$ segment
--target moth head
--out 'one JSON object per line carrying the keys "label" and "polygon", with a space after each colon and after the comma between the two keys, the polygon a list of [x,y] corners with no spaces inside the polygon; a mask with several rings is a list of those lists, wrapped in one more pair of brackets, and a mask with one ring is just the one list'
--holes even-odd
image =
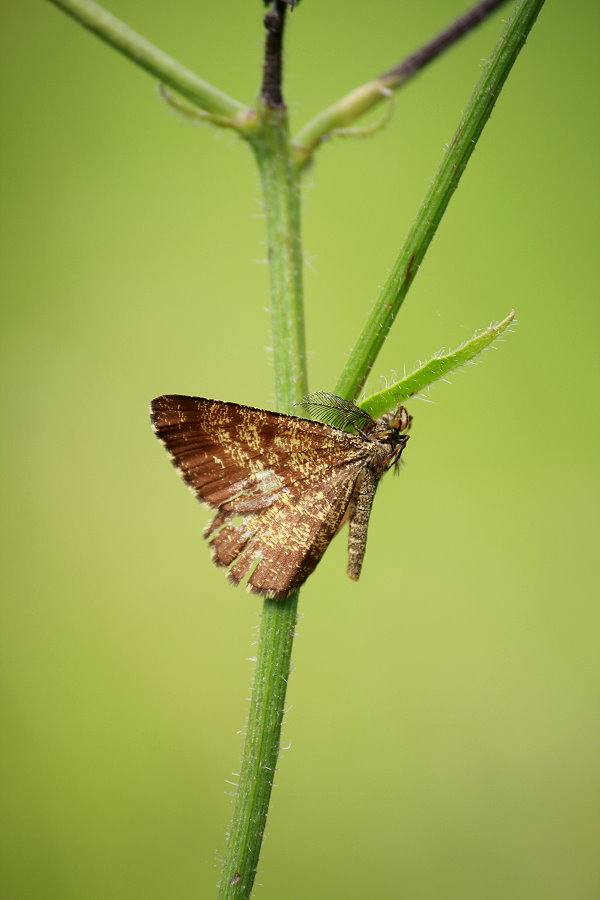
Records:
{"label": "moth head", "polygon": [[390,425],[392,428],[400,433],[410,430],[412,421],[412,417],[404,406],[399,406],[396,412],[392,414]]}
{"label": "moth head", "polygon": [[394,445],[400,443],[404,446],[408,439],[408,435],[403,434],[409,430],[412,422],[412,417],[408,412],[404,406],[399,406],[395,412],[387,413],[376,419],[377,439],[381,441],[393,443]]}

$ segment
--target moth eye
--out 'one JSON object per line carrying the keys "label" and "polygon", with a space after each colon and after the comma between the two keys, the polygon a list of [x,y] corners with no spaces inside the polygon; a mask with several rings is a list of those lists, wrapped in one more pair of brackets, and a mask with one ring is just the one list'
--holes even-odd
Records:
{"label": "moth eye", "polygon": [[412,419],[407,410],[401,405],[394,414],[389,419],[389,432],[390,434],[394,432],[399,433],[409,430]]}
{"label": "moth eye", "polygon": [[412,421],[412,417],[404,407],[400,407],[398,418],[399,420],[399,431],[404,431],[409,429]]}

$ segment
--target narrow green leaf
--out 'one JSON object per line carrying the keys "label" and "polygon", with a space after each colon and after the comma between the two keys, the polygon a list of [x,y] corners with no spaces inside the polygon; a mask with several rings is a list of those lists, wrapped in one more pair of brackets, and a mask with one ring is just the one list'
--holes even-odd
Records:
{"label": "narrow green leaf", "polygon": [[514,319],[515,314],[513,310],[505,319],[474,337],[450,353],[436,356],[408,376],[382,391],[371,396],[359,405],[375,418],[394,408],[407,399],[422,391],[455,369],[471,362],[506,331]]}

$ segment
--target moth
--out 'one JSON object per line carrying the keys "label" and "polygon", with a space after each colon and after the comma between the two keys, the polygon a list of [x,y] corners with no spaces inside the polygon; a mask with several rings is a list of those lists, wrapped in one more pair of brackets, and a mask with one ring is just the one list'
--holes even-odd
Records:
{"label": "moth", "polygon": [[369,518],[378,482],[385,471],[397,466],[407,441],[411,418],[404,406],[377,419],[348,401],[329,393],[314,393],[297,405],[322,422],[216,400],[178,395],[163,395],[150,403],[153,429],[170,454],[173,462],[198,499],[218,511],[205,530],[216,565],[229,568],[228,578],[236,584],[247,577],[247,590],[278,600],[284,599],[310,576],[337,531],[349,521],[347,575],[356,581],[359,577],[365,552]]}

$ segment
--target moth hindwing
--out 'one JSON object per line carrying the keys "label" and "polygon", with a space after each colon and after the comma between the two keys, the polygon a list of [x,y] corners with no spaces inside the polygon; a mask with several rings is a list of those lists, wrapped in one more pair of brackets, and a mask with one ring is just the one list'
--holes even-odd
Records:
{"label": "moth hindwing", "polygon": [[175,465],[199,499],[218,511],[204,533],[210,542],[215,564],[229,568],[228,577],[236,584],[248,576],[248,590],[276,599],[283,599],[304,582],[317,565],[331,540],[346,519],[350,519],[348,574],[356,580],[359,576],[365,549],[368,520],[377,484],[382,474],[398,461],[409,436],[401,433],[410,420],[406,411],[375,420],[347,401],[329,394],[313,394],[300,404],[312,413],[355,429],[355,434],[325,423],[221,401],[178,395],[164,395],[151,402],[151,417],[156,434],[165,445]]}

